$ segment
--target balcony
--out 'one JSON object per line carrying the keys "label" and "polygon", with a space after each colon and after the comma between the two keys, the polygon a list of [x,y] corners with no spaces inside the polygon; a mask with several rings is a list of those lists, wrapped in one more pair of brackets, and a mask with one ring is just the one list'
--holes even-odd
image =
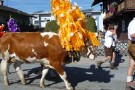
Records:
{"label": "balcony", "polygon": [[114,15],[113,14],[113,13],[108,12],[108,14],[107,12],[104,18],[105,19],[109,18]]}
{"label": "balcony", "polygon": [[[115,13],[115,14],[119,13],[120,13],[125,10],[128,11],[135,11],[135,0],[125,0],[125,1],[119,4]],[[105,18],[103,19],[107,19],[113,16],[114,14],[114,13],[107,12]]]}
{"label": "balcony", "polygon": [[124,10],[135,10],[135,0],[125,0],[125,1],[121,3],[118,5],[118,9],[117,12],[120,12]]}

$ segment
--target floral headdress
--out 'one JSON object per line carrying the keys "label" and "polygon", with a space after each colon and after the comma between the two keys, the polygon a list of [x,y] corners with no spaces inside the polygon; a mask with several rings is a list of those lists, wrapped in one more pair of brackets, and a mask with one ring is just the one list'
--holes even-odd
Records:
{"label": "floral headdress", "polygon": [[74,6],[71,5],[70,0],[51,0],[52,7],[50,8],[52,8],[52,12],[57,20],[60,26],[59,30],[59,34],[60,40],[62,47],[66,49],[66,51],[71,51],[76,50],[74,51],[79,51],[81,47],[85,46],[85,42],[88,42],[85,40],[90,40],[90,41],[93,45],[98,46],[99,44],[98,40],[97,39],[95,34],[86,30],[85,25],[86,19],[85,21],[85,16],[81,11],[76,3],[75,2]]}
{"label": "floral headdress", "polygon": [[8,28],[10,32],[19,32],[20,30],[20,29],[17,24],[16,20],[12,18],[11,17],[7,23],[8,27]]}

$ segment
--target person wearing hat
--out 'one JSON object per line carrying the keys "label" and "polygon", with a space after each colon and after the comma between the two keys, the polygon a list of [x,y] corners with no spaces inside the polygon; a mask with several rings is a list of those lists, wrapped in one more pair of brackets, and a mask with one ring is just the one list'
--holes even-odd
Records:
{"label": "person wearing hat", "polygon": [[115,56],[116,58],[115,50],[115,46],[116,38],[112,37],[117,34],[116,33],[114,26],[116,25],[110,24],[109,23],[108,29],[105,35],[104,52],[105,50],[105,58],[100,61],[97,61],[97,65],[98,69],[102,69],[101,66],[101,64],[105,63],[105,62],[110,60],[110,69],[115,69],[115,65],[114,67],[115,61]]}

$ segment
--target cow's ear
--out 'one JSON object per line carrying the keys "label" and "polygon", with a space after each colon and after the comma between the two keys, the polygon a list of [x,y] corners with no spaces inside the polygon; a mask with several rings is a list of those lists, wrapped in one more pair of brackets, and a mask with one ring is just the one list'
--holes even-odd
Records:
{"label": "cow's ear", "polygon": [[94,60],[95,56],[92,54],[90,54],[89,57],[89,59]]}
{"label": "cow's ear", "polygon": [[79,50],[84,50],[84,47],[83,47]]}
{"label": "cow's ear", "polygon": [[70,58],[72,57],[72,55],[70,51],[67,52],[67,53]]}

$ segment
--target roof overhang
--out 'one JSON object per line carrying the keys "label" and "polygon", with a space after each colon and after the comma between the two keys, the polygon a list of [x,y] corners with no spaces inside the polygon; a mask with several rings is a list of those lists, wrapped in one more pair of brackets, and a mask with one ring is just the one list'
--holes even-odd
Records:
{"label": "roof overhang", "polygon": [[33,15],[31,15],[22,11],[9,7],[5,6],[0,6],[0,10],[2,10],[11,12],[19,14],[30,17],[33,17]]}
{"label": "roof overhang", "polygon": [[91,6],[93,6],[102,2],[104,1],[102,0],[94,0]]}

